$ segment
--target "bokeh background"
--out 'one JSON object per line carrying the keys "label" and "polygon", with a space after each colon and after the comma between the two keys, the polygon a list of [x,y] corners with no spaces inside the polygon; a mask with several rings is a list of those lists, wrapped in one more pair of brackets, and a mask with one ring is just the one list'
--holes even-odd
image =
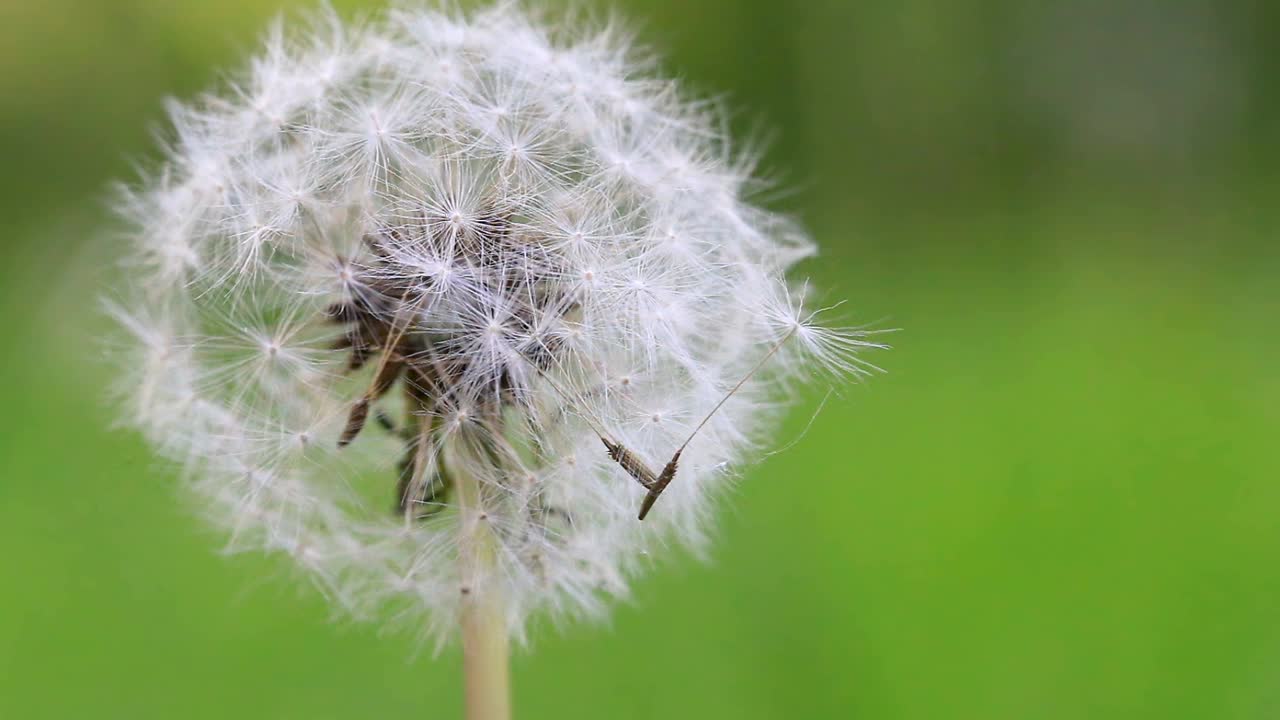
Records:
{"label": "bokeh background", "polygon": [[[726,96],[741,139],[769,135],[765,164],[788,190],[768,202],[805,219],[826,252],[808,271],[859,319],[903,330],[877,361],[890,371],[831,400],[799,445],[754,469],[723,513],[711,564],[676,555],[642,580],[609,625],[540,629],[513,669],[520,718],[1273,718],[1280,714],[1280,252],[1280,4],[1258,0],[625,0],[619,7],[692,90]],[[332,620],[322,600],[269,558],[218,556],[221,536],[195,522],[171,475],[131,434],[113,429],[93,309],[118,247],[104,234],[106,186],[149,155],[164,95],[193,95],[241,59],[285,0],[0,0],[0,408],[0,718],[458,718],[461,704],[457,651],[435,657],[412,636]],[[821,393],[803,401],[777,445],[799,436]]]}

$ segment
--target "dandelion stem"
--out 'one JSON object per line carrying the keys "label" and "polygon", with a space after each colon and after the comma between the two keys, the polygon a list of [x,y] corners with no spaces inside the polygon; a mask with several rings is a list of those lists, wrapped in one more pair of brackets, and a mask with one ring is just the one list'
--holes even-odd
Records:
{"label": "dandelion stem", "polygon": [[466,461],[452,463],[450,469],[457,494],[460,534],[459,550],[463,575],[461,620],[467,720],[510,720],[508,637],[502,594],[497,583],[490,582],[496,557],[496,539],[484,508],[481,484],[475,474],[467,471],[470,464]]}
{"label": "dandelion stem", "polygon": [[510,720],[508,649],[507,633],[500,601],[495,603],[491,594],[484,598],[477,598],[467,603],[462,615],[464,666],[466,693],[466,719],[471,720]]}

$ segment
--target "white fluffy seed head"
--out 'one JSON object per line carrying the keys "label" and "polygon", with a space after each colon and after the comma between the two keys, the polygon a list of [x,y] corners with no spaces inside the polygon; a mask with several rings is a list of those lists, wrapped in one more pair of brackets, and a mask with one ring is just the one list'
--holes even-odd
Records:
{"label": "white fluffy seed head", "polygon": [[[813,367],[858,374],[862,335],[814,325],[785,273],[814,249],[800,228],[743,200],[752,187],[748,166],[729,155],[716,111],[681,99],[671,83],[653,78],[613,27],[582,34],[541,22],[506,3],[470,15],[408,6],[355,28],[324,12],[297,36],[274,30],[246,72],[224,93],[170,108],[174,129],[164,166],[119,200],[133,245],[128,294],[113,310],[131,340],[124,364],[129,416],[163,454],[181,463],[204,508],[232,531],[234,548],[288,552],[343,607],[362,616],[391,605],[447,639],[462,597],[483,591],[502,594],[514,635],[532,613],[599,614],[650,550],[669,539],[697,546],[703,539],[714,496],[770,426],[781,388]],[[648,520],[635,519],[646,489],[604,450],[604,435],[658,470],[719,400],[785,337],[788,342],[719,409],[686,447],[675,478]],[[483,566],[465,561],[467,544],[483,535],[489,548]],[[352,424],[362,399],[369,400],[365,422]]]}

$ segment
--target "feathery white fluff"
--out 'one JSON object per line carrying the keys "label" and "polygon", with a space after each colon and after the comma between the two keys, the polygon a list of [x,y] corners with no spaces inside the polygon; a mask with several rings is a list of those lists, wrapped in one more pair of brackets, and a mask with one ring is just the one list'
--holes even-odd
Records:
{"label": "feathery white fluff", "polygon": [[[225,92],[171,108],[174,129],[164,165],[119,200],[133,243],[128,298],[113,309],[132,340],[123,363],[130,418],[184,473],[210,515],[233,531],[233,548],[287,552],[345,609],[363,616],[390,605],[447,639],[465,593],[501,593],[511,634],[519,636],[530,613],[599,614],[608,595],[620,595],[645,554],[672,539],[695,545],[703,540],[715,494],[770,426],[785,382],[815,369],[861,374],[864,333],[817,326],[785,272],[814,248],[800,227],[748,203],[751,166],[730,154],[714,107],[682,99],[671,82],[655,78],[615,26],[584,33],[533,18],[515,5],[503,4],[470,14],[408,6],[356,27],[320,12],[302,33],[270,32],[263,51]],[[712,408],[764,358],[768,358],[689,441],[674,479],[646,521],[635,516],[647,489],[606,453],[601,437],[619,443],[657,472]],[[461,556],[479,533],[487,539],[489,560],[478,567]],[[363,428],[353,435],[353,409],[374,393]]]}

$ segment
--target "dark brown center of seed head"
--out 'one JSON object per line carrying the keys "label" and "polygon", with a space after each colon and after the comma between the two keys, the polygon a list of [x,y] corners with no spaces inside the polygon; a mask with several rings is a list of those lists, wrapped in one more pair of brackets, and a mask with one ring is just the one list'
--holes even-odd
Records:
{"label": "dark brown center of seed head", "polygon": [[[491,368],[472,368],[470,359],[450,350],[467,344],[458,334],[481,333],[512,338],[521,361],[545,370],[552,365],[559,345],[553,337],[541,337],[537,330],[546,319],[561,317],[573,303],[538,274],[550,267],[536,243],[513,236],[510,219],[493,212],[471,223],[455,212],[443,223],[421,223],[412,228],[383,227],[363,239],[372,256],[365,262],[339,262],[345,288],[355,288],[348,299],[327,307],[325,317],[345,328],[332,348],[347,351],[346,371],[352,374],[372,364],[376,369],[368,391],[353,405],[339,443],[342,447],[357,439],[375,404],[399,384],[405,400],[406,414],[399,426],[379,410],[372,410],[379,424],[405,440],[396,493],[396,513],[426,518],[442,510],[452,487],[447,474],[442,467],[423,467],[419,446],[444,427],[436,419],[464,403],[477,406],[481,417],[500,417],[499,405],[518,401],[509,367],[500,369],[490,391],[480,398],[466,393],[467,382],[493,376]],[[443,276],[465,271],[503,300],[506,318],[442,333],[427,326],[420,319],[440,290],[438,283]],[[421,262],[411,267],[401,260],[419,254],[437,258],[443,248],[454,248],[435,273],[424,274]],[[487,357],[475,361],[492,363]]]}

